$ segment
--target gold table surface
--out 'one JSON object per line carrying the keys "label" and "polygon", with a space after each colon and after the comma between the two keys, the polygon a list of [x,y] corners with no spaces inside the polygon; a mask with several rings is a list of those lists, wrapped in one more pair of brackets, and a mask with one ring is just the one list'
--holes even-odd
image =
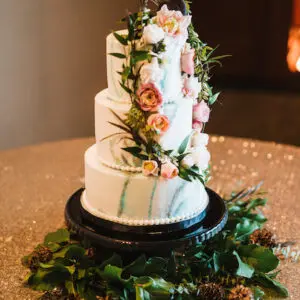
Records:
{"label": "gold table surface", "polygon": [[[64,209],[67,199],[74,191],[83,186],[84,167],[83,160],[84,151],[93,143],[95,139],[79,139],[73,140],[48,143],[0,152],[0,299],[36,299],[38,294],[23,286],[23,279],[27,270],[21,265],[20,260],[22,256],[30,252],[37,243],[41,242],[46,234],[59,228],[64,225]],[[269,219],[268,227],[273,230],[280,241],[293,240],[300,243],[300,148],[291,146],[245,139],[213,136],[210,141],[210,150],[212,154],[212,179],[208,185],[220,194],[227,193],[255,184],[264,179],[264,190],[268,191],[269,202],[264,211]],[[300,263],[285,261],[281,265],[281,273],[279,278],[288,288],[292,299],[300,299]]]}

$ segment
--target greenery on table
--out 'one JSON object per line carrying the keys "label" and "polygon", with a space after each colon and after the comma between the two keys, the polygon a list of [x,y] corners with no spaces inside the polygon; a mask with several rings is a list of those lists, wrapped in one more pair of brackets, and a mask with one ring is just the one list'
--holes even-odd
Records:
{"label": "greenery on table", "polygon": [[272,248],[276,245],[271,233],[262,227],[267,220],[258,208],[265,205],[267,201],[262,193],[255,188],[251,189],[232,194],[230,198],[226,200],[229,213],[229,220],[224,230],[207,242],[199,244],[182,252],[174,252],[172,256],[167,258],[141,256],[131,263],[124,265],[120,256],[116,254],[98,264],[95,259],[95,249],[86,248],[77,241],[67,229],[61,229],[46,236],[43,244],[37,246],[35,250],[23,259],[23,264],[31,270],[24,281],[32,289],[46,292],[41,298],[46,299],[135,299],[139,300],[160,299],[262,299],[265,293],[273,292],[282,297],[288,297],[288,290],[277,281],[279,259],[273,252]]}

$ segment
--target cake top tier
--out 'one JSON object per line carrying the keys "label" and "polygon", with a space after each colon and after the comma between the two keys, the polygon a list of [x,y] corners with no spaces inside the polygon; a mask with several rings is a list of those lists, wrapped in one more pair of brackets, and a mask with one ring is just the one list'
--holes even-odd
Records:
{"label": "cake top tier", "polygon": [[[184,16],[180,11],[171,11],[165,4],[157,14],[151,17],[148,10],[138,14],[136,21],[143,22],[147,20],[143,29],[137,32],[133,44],[130,36],[133,29],[118,31],[112,34],[107,37],[107,53],[110,54],[107,59],[107,76],[109,95],[112,100],[123,102],[130,102],[130,96],[118,82],[130,84],[134,91],[134,83],[130,75],[139,74],[141,83],[155,83],[162,93],[165,103],[175,102],[183,95],[184,79],[182,76],[182,70],[191,75],[195,72],[192,63],[194,52],[186,42],[188,37],[188,27],[191,22],[191,16]],[[127,73],[132,69],[132,74]],[[190,62],[186,62],[189,57]],[[122,75],[119,73],[123,69]],[[138,24],[138,28],[142,26]]]}
{"label": "cake top tier", "polygon": [[[126,152],[142,160],[142,170],[146,176],[162,176],[166,178],[172,178],[179,176],[189,181],[196,179],[205,182],[207,175],[208,162],[210,157],[206,148],[208,136],[203,133],[205,125],[209,118],[210,106],[217,100],[219,93],[213,93],[212,88],[209,84],[211,66],[218,62],[219,57],[213,57],[214,49],[208,46],[199,39],[191,22],[192,18],[188,2],[178,1],[180,10],[172,10],[173,1],[169,1],[171,6],[163,5],[154,13],[144,6],[138,13],[129,14],[124,20],[127,24],[127,30],[115,32],[107,37],[108,97],[113,101],[129,103],[130,107],[124,118],[114,113],[115,122],[108,122],[124,133],[123,139],[130,140],[131,146],[121,148]],[[180,132],[185,132],[186,136],[181,138]],[[183,140],[171,143],[179,137]],[[179,114],[185,110],[185,115]],[[169,104],[173,105],[171,110]]]}

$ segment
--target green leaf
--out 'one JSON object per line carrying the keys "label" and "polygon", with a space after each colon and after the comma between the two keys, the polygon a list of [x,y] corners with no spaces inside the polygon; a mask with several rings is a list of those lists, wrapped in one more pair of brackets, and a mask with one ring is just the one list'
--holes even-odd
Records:
{"label": "green leaf", "polygon": [[113,34],[115,37],[122,45],[127,46],[128,44],[128,40],[122,36],[117,33],[118,32],[113,32]]}
{"label": "green leaf", "polygon": [[51,252],[56,252],[61,249],[62,246],[57,243],[49,242],[50,243],[46,243],[45,246],[49,248]]}
{"label": "green leaf", "polygon": [[76,292],[75,291],[74,285],[72,281],[68,280],[65,282],[65,287],[70,295],[75,295]]}
{"label": "green leaf", "polygon": [[132,147],[125,147],[121,149],[132,154],[138,154],[143,150],[139,147],[134,146]]}
{"label": "green leaf", "polygon": [[110,55],[117,58],[121,59],[125,59],[126,57],[124,54],[120,53],[109,53],[109,55]]}
{"label": "green leaf", "polygon": [[255,230],[260,228],[259,224],[256,222],[252,222],[248,219],[246,218],[242,218],[241,222],[236,225],[236,229],[235,236],[236,240],[243,241],[248,238],[248,236],[254,232]]}
{"label": "green leaf", "polygon": [[188,135],[183,141],[179,147],[178,152],[179,154],[183,154],[186,150],[190,141],[190,139],[191,135]]}
{"label": "green leaf", "polygon": [[107,265],[111,265],[122,268],[123,264],[121,257],[118,254],[114,253],[110,258],[102,262],[102,263],[99,268],[102,270],[104,270],[104,269]]}
{"label": "green leaf", "polygon": [[142,255],[134,261],[129,265],[123,268],[122,277],[128,278],[131,276],[140,276],[144,275],[145,271],[146,261],[147,263],[145,255]]}
{"label": "green leaf", "polygon": [[238,248],[238,252],[242,259],[258,271],[267,273],[277,268],[278,264],[279,264],[279,260],[275,254],[269,249],[268,248],[256,245],[243,245]]}
{"label": "green leaf", "polygon": [[260,198],[256,198],[258,199],[251,200],[247,206],[247,208],[246,206],[248,212],[258,207],[259,206],[265,206],[267,202],[267,199]]}
{"label": "green leaf", "polygon": [[55,232],[50,233],[45,237],[44,242],[45,244],[52,243],[56,243],[60,244],[61,243],[68,242],[70,239],[70,234],[68,230],[66,229],[60,229]]}
{"label": "green leaf", "polygon": [[71,245],[68,245],[62,248],[58,251],[53,254],[53,258],[55,259],[60,258],[64,258]]}
{"label": "green leaf", "polygon": [[85,253],[85,249],[77,245],[71,245],[65,255],[65,258],[67,258],[71,260],[75,260],[77,261],[83,258],[83,257]]}
{"label": "green leaf", "polygon": [[122,125],[112,122],[109,121],[108,123],[126,132],[131,134],[130,128],[129,130],[127,127],[126,127]]}
{"label": "green leaf", "polygon": [[[167,265],[168,265],[168,269],[170,272],[172,268],[171,264],[169,265],[165,259],[160,257],[151,257],[153,258],[149,258],[145,266],[145,270],[144,274],[147,275],[151,276],[154,275],[165,276],[165,275],[167,271]],[[172,261],[172,260],[173,255],[169,260],[169,262]],[[176,263],[175,265],[175,271],[176,269]]]}
{"label": "green leaf", "polygon": [[133,91],[124,84],[121,82],[119,82],[120,86],[130,95],[133,94]]}
{"label": "green leaf", "polygon": [[77,277],[79,280],[85,277],[86,271],[85,269],[78,269],[77,272]]}
{"label": "green leaf", "polygon": [[213,105],[217,100],[220,94],[220,92],[217,93],[209,97],[208,103],[209,105]]}
{"label": "green leaf", "polygon": [[126,133],[120,132],[112,134],[110,134],[110,135],[105,137],[100,140],[100,142],[102,142],[113,137],[125,134]]}
{"label": "green leaf", "polygon": [[233,253],[233,255],[235,255],[238,261],[239,266],[238,267],[237,272],[236,270],[236,275],[243,277],[250,278],[253,276],[254,271],[253,267],[243,262],[239,255],[235,250]]}
{"label": "green leaf", "polygon": [[220,270],[226,270],[226,272],[233,273],[235,273],[239,266],[237,258],[233,253],[223,252],[215,252],[213,255],[213,261],[214,271],[217,272]]}
{"label": "green leaf", "polygon": [[277,292],[280,296],[284,297],[288,297],[289,295],[288,291],[282,284],[275,280],[270,278],[268,275],[260,272],[255,274],[254,280],[264,287],[272,289]]}
{"label": "green leaf", "polygon": [[263,298],[265,294],[264,291],[259,288],[255,286],[256,287],[253,287],[251,288],[253,292],[254,298],[254,300],[259,300]]}
{"label": "green leaf", "polygon": [[101,277],[105,280],[113,282],[117,282],[122,281],[121,276],[123,269],[115,266],[110,265],[106,265],[104,269],[101,273]]}
{"label": "green leaf", "polygon": [[132,51],[131,54],[133,61],[134,66],[136,63],[141,61],[148,60],[149,58],[149,51]]}
{"label": "green leaf", "polygon": [[62,284],[67,280],[69,280],[71,276],[70,271],[64,266],[59,264],[55,264],[51,270],[43,277],[43,281],[47,283],[51,284],[55,286]]}
{"label": "green leaf", "polygon": [[144,154],[139,153],[142,151],[141,148],[137,147],[126,147],[121,149],[123,150],[142,160],[148,160],[148,156]]}
{"label": "green leaf", "polygon": [[136,294],[136,298],[134,299],[139,300],[151,300],[151,295],[144,289],[142,287],[136,286],[135,288]]}
{"label": "green leaf", "polygon": [[111,112],[118,121],[119,119],[119,122],[129,129],[131,128],[127,125],[127,124],[125,119],[123,119],[116,113],[112,110],[110,110]]}

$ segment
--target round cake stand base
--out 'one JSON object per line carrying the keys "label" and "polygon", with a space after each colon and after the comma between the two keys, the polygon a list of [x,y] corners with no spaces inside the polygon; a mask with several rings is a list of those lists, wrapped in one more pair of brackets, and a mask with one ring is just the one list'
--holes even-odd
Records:
{"label": "round cake stand base", "polygon": [[115,225],[110,229],[107,225],[102,228],[99,224],[95,225],[85,218],[81,204],[81,195],[85,189],[80,189],[71,196],[66,205],[65,212],[65,218],[68,227],[86,247],[92,247],[96,248],[97,252],[101,252],[102,258],[104,253],[111,254],[115,252],[130,259],[135,257],[140,254],[145,254],[151,256],[169,256],[172,251],[186,248],[207,240],[211,238],[222,230],[227,222],[228,214],[224,200],[217,194],[213,191],[207,188],[209,199],[209,204],[204,217],[201,221],[186,229],[181,230],[167,236],[164,232],[156,232],[155,237],[148,235],[146,231],[140,235],[132,234],[128,225],[128,232],[121,232],[117,231]]}

